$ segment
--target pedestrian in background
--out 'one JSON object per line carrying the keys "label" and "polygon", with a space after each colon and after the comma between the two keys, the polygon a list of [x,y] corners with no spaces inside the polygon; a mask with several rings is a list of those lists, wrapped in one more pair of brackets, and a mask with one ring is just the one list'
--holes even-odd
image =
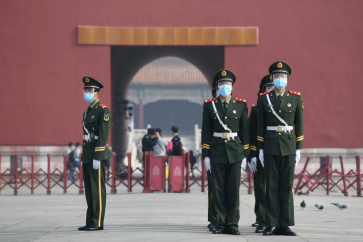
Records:
{"label": "pedestrian in background", "polygon": [[81,147],[79,142],[77,142],[76,145],[75,149],[70,153],[70,159],[73,159],[71,173],[70,171],[69,178],[72,180],[74,180],[74,172],[77,167],[79,172],[80,168],[80,159]]}
{"label": "pedestrian in background", "polygon": [[171,156],[181,156],[182,154],[182,143],[180,137],[178,135],[178,127],[174,126],[171,127],[171,132],[173,136],[172,140],[171,141],[173,145],[172,147]]}
{"label": "pedestrian in background", "polygon": [[195,177],[194,174],[193,168],[196,163],[196,156],[195,158],[194,154],[192,150],[189,151],[190,159],[190,170],[192,170],[192,175],[193,179]]}
{"label": "pedestrian in background", "polygon": [[154,147],[153,150],[154,156],[165,156],[166,154],[166,148],[168,144],[168,143],[163,137],[162,130],[160,128],[156,128],[155,130],[156,132],[156,136],[158,139],[157,143]]}
{"label": "pedestrian in background", "polygon": [[[75,149],[74,148],[73,142],[69,142],[67,149],[66,148],[67,159],[66,172],[70,171],[72,170],[73,162],[73,156],[70,160],[70,156],[71,152]],[[59,181],[63,181],[63,177],[62,175]]]}
{"label": "pedestrian in background", "polygon": [[156,132],[154,128],[150,128],[149,127],[148,132],[144,137],[143,136],[142,143],[143,159],[142,166],[144,169],[145,157],[145,152],[153,152],[154,148],[154,147],[157,143],[159,138],[157,137],[156,136]]}

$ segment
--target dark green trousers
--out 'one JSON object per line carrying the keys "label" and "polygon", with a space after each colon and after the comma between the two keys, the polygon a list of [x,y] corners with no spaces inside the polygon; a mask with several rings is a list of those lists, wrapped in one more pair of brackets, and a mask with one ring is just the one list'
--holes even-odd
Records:
{"label": "dark green trousers", "polygon": [[211,172],[208,171],[207,173],[208,181],[208,221],[215,225],[215,217],[216,215],[213,208],[213,198],[212,189],[213,185],[212,180],[212,176]]}
{"label": "dark green trousers", "polygon": [[220,229],[225,230],[238,229],[238,224],[240,216],[239,197],[239,193],[241,173],[241,162],[230,164],[225,164],[211,163],[211,170],[213,178],[212,180],[213,208],[215,212],[216,216],[216,221],[215,226]]}
{"label": "dark green trousers", "polygon": [[106,200],[105,172],[106,161],[101,161],[100,167],[96,170],[93,169],[93,164],[87,164],[83,165],[83,173],[85,192],[86,199],[87,203],[86,226],[90,226],[103,227],[103,223],[105,214]]}
{"label": "dark green trousers", "polygon": [[295,164],[295,155],[283,156],[268,155],[264,155],[265,160],[264,163],[265,167],[266,193],[266,209],[267,213],[266,222],[266,226],[291,226],[295,225],[294,220],[294,209],[292,189],[293,187]]}
{"label": "dark green trousers", "polygon": [[255,205],[255,209],[256,219],[260,226],[265,227],[266,218],[265,199],[265,191],[266,189],[265,184],[264,167],[262,167],[261,163],[258,158],[257,161],[257,171],[253,174],[254,182]]}

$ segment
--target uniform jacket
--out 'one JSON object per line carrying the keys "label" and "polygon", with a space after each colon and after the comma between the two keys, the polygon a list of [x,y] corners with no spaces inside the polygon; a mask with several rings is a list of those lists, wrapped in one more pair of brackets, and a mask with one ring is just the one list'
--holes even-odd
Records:
{"label": "uniform jacket", "polygon": [[[83,163],[84,164],[92,163],[94,159],[95,160],[106,160],[110,158],[111,154],[110,150],[106,147],[108,140],[111,123],[111,116],[109,108],[102,104],[99,100],[94,106],[87,114],[85,118],[83,112],[83,117],[84,125],[90,133],[93,129],[96,137],[98,135],[98,139],[93,143],[83,140],[82,154],[81,158]],[[83,134],[86,135],[87,133],[83,128]]]}
{"label": "uniform jacket", "polygon": [[[220,98],[216,99],[206,100],[204,104],[203,111],[202,134],[202,152],[203,158],[210,156],[211,162],[226,164],[240,162],[248,156],[248,151],[249,147],[248,142],[248,126],[247,122],[248,108],[245,100],[231,97],[227,111],[225,112]],[[212,102],[215,103],[218,114],[222,122],[234,132],[238,132],[238,136],[234,138],[235,140],[228,141],[225,139],[218,137],[214,137],[212,133],[216,132],[221,133],[226,132],[220,123],[213,109]]]}
{"label": "uniform jacket", "polygon": [[251,109],[250,116],[248,120],[249,126],[249,160],[254,157],[258,157],[257,146],[257,104],[253,104]]}
{"label": "uniform jacket", "polygon": [[[264,154],[273,155],[277,155],[281,156],[292,155],[296,153],[296,149],[302,149],[304,136],[304,116],[303,112],[304,106],[300,93],[286,90],[283,97],[280,105],[278,105],[278,101],[275,92],[271,92],[261,93],[258,99],[257,108],[258,113],[257,116],[257,143],[258,149],[264,149]],[[284,126],[274,115],[268,105],[266,95],[269,95],[272,104],[275,111],[289,126],[295,126],[294,130],[290,132],[285,132],[267,131],[265,126]]]}

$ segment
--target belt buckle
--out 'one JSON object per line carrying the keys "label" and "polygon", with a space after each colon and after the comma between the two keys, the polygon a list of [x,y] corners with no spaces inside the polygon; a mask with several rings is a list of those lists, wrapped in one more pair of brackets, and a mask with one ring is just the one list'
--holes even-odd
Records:
{"label": "belt buckle", "polygon": [[228,133],[222,133],[222,137],[223,139],[227,139],[228,137]]}
{"label": "belt buckle", "polygon": [[276,131],[278,132],[282,132],[283,130],[282,131],[282,126],[279,125],[279,127],[278,125]]}

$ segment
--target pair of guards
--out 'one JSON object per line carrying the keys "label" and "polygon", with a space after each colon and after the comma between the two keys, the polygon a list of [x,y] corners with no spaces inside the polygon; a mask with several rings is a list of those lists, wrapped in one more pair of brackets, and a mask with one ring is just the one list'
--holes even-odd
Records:
{"label": "pair of guards", "polygon": [[[252,225],[257,227],[255,232],[262,232],[266,235],[297,235],[287,227],[295,225],[294,218],[292,189],[294,176],[294,169],[300,159],[300,151],[304,137],[303,134],[303,112],[304,106],[301,98],[300,93],[289,91],[285,89],[287,82],[283,88],[278,88],[279,84],[274,86],[283,91],[278,92],[265,92],[267,84],[273,85],[272,76],[276,73],[284,73],[288,77],[291,73],[291,68],[286,62],[275,62],[269,67],[270,75],[265,76],[261,82],[259,94],[258,104],[252,107],[249,123],[250,142],[250,165],[252,160],[254,173],[255,193],[256,200],[255,209],[257,223]],[[213,175],[209,174],[208,180],[211,185],[208,196],[209,200],[208,213],[208,220],[213,224],[217,224],[214,214],[216,214],[215,207],[216,195],[213,188],[214,182]],[[224,223],[228,225],[229,221],[227,219]],[[207,143],[202,140],[203,144]],[[213,145],[210,149],[214,149]]]}

